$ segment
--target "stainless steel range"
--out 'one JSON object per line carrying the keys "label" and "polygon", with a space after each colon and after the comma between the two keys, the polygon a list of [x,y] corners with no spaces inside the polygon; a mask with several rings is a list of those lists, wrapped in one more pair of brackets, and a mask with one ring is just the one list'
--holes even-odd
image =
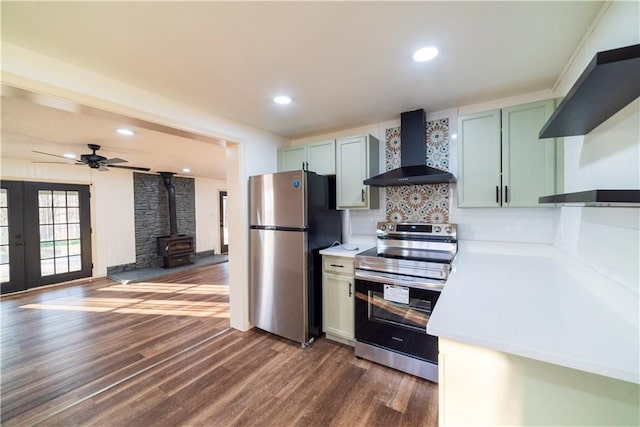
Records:
{"label": "stainless steel range", "polygon": [[429,224],[378,222],[377,227],[377,247],[356,255],[355,260],[356,297],[355,306],[355,352],[357,357],[365,358],[432,381],[438,382],[438,371],[437,367],[438,349],[437,337],[427,334],[426,328],[432,311],[451,271],[451,264],[457,252],[456,226],[452,224]]}

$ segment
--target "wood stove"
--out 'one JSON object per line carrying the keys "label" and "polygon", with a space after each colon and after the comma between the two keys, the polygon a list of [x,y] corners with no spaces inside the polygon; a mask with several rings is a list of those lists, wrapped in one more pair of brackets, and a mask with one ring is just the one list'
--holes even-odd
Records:
{"label": "wood stove", "polygon": [[172,182],[173,172],[159,172],[163,179],[164,184],[167,189],[169,205],[170,236],[162,236],[157,238],[157,254],[163,257],[163,268],[171,268],[184,265],[191,264],[190,256],[195,250],[193,237],[177,233],[177,218],[175,192],[175,188]]}

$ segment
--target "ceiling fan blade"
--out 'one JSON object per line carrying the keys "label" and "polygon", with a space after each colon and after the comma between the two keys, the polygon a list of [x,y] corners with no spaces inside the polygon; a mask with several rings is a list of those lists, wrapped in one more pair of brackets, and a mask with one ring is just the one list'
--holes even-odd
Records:
{"label": "ceiling fan blade", "polygon": [[98,171],[103,172],[109,171],[109,170],[106,166],[102,165],[98,168]]}
{"label": "ceiling fan blade", "polygon": [[71,161],[75,161],[73,162],[79,161],[75,159],[71,159],[66,157],[40,151],[32,150],[32,152],[40,154],[42,154],[50,156],[64,159],[71,162]]}
{"label": "ceiling fan blade", "polygon": [[107,159],[101,162],[102,163],[106,165],[111,165],[117,163],[125,163],[129,161],[119,158],[110,158],[112,159]]}
{"label": "ceiling fan blade", "polygon": [[112,165],[110,163],[109,167],[116,168],[128,169],[132,170],[143,171],[150,171],[150,168],[136,167],[132,166],[128,166]]}
{"label": "ceiling fan blade", "polygon": [[30,163],[35,164],[64,164],[71,165],[69,164],[74,164],[76,163],[66,162],[57,162],[49,161],[51,162],[43,161],[33,161]]}

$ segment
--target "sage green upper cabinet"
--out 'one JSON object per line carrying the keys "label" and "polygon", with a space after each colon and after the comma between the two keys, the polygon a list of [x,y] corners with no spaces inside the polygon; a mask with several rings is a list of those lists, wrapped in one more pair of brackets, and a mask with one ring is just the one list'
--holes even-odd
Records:
{"label": "sage green upper cabinet", "polygon": [[458,200],[458,207],[495,207],[500,206],[501,152],[500,123],[500,109],[460,117],[458,129],[458,174],[457,178]]}
{"label": "sage green upper cabinet", "polygon": [[327,141],[323,141],[307,144],[307,152],[308,170],[315,172],[320,175],[336,175],[336,157],[335,140],[329,140]]}
{"label": "sage green upper cabinet", "polygon": [[336,144],[336,159],[337,209],[374,209],[379,207],[379,190],[363,184],[364,180],[379,173],[379,144],[377,139],[370,135],[365,135],[337,139]]}
{"label": "sage green upper cabinet", "polygon": [[302,145],[303,146],[297,146],[285,148],[279,150],[279,164],[278,171],[287,171],[305,169],[307,160],[307,153],[306,146]]}
{"label": "sage green upper cabinet", "polygon": [[502,110],[502,160],[503,164],[502,172],[504,191],[504,198],[503,205],[514,207],[521,207],[540,206],[538,202],[539,197],[555,193],[556,174],[555,153],[555,139],[538,139],[538,133],[554,111],[554,100],[548,100],[506,108]]}
{"label": "sage green upper cabinet", "polygon": [[297,146],[284,148],[279,151],[279,171],[286,171],[303,169],[315,172],[320,175],[332,175],[336,174],[336,164],[335,140],[328,140]]}
{"label": "sage green upper cabinet", "polygon": [[554,100],[545,100],[486,112],[467,115],[459,117],[458,162],[458,207],[538,207],[538,197],[555,193],[556,173],[555,157],[556,143],[555,139],[538,139],[538,132],[553,112]]}

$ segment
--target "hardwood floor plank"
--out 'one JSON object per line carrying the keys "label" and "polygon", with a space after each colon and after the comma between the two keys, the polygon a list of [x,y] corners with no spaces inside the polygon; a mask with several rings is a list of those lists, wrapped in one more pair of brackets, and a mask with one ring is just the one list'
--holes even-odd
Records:
{"label": "hardwood floor plank", "polygon": [[402,415],[401,413],[381,403],[377,403],[373,408],[373,409],[368,415],[366,424],[369,426],[378,427],[399,426],[401,425]]}
{"label": "hardwood floor plank", "polygon": [[328,425],[342,406],[346,397],[351,393],[357,392],[354,388],[357,382],[364,374],[364,370],[347,363],[343,369],[336,369],[330,379],[330,383],[317,395],[312,404],[296,423],[299,425],[305,426],[314,423],[320,425]]}
{"label": "hardwood floor plank", "polygon": [[0,299],[1,335],[0,369],[1,405],[0,421],[3,426],[262,426],[326,426],[391,425],[424,426],[437,425],[437,385],[355,357],[351,347],[321,338],[304,350],[298,344],[257,329],[245,332],[229,329],[228,306],[228,264],[219,264],[176,273],[149,282],[122,284],[106,279],[89,280]]}

